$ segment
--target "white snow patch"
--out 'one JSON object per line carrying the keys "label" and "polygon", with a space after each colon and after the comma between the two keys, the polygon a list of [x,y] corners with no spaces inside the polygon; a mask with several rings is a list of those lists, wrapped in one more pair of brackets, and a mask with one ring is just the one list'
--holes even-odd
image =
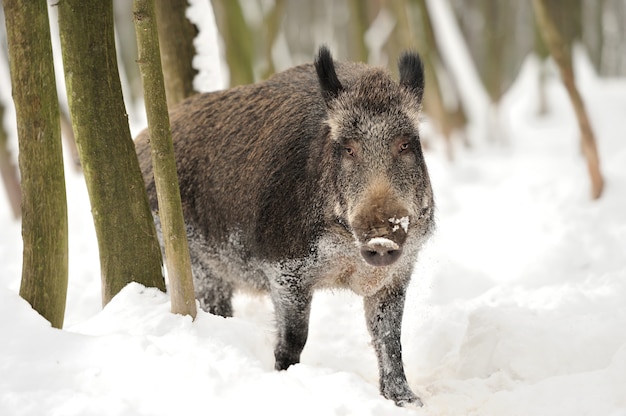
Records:
{"label": "white snow patch", "polygon": [[395,218],[389,218],[388,221],[393,224],[392,231],[394,232],[401,228],[403,229],[406,234],[408,231],[409,222],[409,218],[410,217],[406,216],[399,219]]}

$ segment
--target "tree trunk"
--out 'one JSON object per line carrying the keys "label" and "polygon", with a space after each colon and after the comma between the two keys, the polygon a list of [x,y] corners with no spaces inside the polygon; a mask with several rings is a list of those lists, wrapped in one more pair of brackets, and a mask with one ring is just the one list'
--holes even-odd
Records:
{"label": "tree trunk", "polygon": [[548,69],[545,63],[550,53],[544,41],[543,40],[539,26],[535,18],[533,26],[534,53],[538,56],[541,62],[538,77],[538,110],[537,112],[540,117],[548,114],[550,110],[548,101],[547,92]]}
{"label": "tree trunk", "polygon": [[226,58],[229,68],[231,86],[254,83],[253,59],[254,55],[253,39],[248,25],[245,20],[239,0],[212,0],[212,4],[216,17],[216,22],[225,44],[226,54]]}
{"label": "tree trunk", "polygon": [[481,69],[482,81],[489,95],[491,102],[497,107],[500,100],[507,87],[504,80],[505,67],[506,63],[504,57],[507,56],[507,49],[511,50],[511,44],[509,40],[514,32],[511,18],[513,13],[510,4],[505,4],[501,1],[485,0],[481,0],[478,7],[485,22],[489,22],[488,26],[488,30],[483,30],[481,42],[484,46],[484,53],[483,58],[477,60]]}
{"label": "tree trunk", "polygon": [[369,3],[358,0],[349,0],[348,5],[351,18],[349,19],[350,25],[350,30],[353,40],[353,49],[351,55],[352,59],[356,61],[367,63],[369,56],[369,50],[365,41],[365,35],[370,25],[370,20],[368,10]]}
{"label": "tree trunk", "polygon": [[156,0],[157,27],[159,35],[161,60],[167,99],[167,103],[170,108],[179,102],[195,93],[193,86],[193,80],[197,72],[192,66],[192,62],[195,52],[193,41],[198,32],[196,27],[186,18],[185,13],[188,5],[187,0]]}
{"label": "tree trunk", "polygon": [[[463,130],[467,124],[466,115],[459,97],[457,87],[452,75],[442,59],[436,39],[426,0],[413,0],[412,3],[415,7],[413,11],[418,16],[413,20],[416,33],[414,37],[424,64],[424,69],[427,85],[424,94],[424,110],[433,120],[439,129],[445,141],[446,155],[451,162],[454,158],[454,147],[452,141],[452,135],[455,130]],[[456,107],[449,99],[447,103],[444,99],[444,92],[441,85],[447,85],[448,89],[445,93],[456,100]],[[442,79],[449,81],[442,83]]]}
{"label": "tree trunk", "polygon": [[62,328],[66,303],[68,263],[68,242],[67,209],[61,139],[60,121],[46,0],[5,0],[4,4],[12,86],[17,118],[19,145],[19,162],[22,180],[22,210],[23,264],[20,294],[26,300],[55,327]]}
{"label": "tree trunk", "polygon": [[537,21],[544,40],[559,68],[562,79],[568,93],[577,117],[581,134],[581,142],[583,153],[586,159],[588,171],[590,176],[592,191],[592,198],[596,199],[601,196],[604,184],[603,178],[600,169],[600,164],[593,132],[584,104],[575,83],[569,44],[572,44],[563,40],[551,16],[544,0],[533,0],[533,4]]}
{"label": "tree trunk", "polygon": [[21,214],[21,189],[17,169],[13,163],[11,154],[8,147],[8,137],[3,123],[4,117],[4,108],[0,103],[0,172],[10,207],[15,219],[19,218]]}
{"label": "tree trunk", "polygon": [[154,0],[134,0],[133,12],[135,23],[139,57],[138,62],[143,85],[149,129],[152,161],[158,200],[159,215],[162,228],[171,299],[172,313],[191,315],[194,319],[197,313],[196,308],[190,258],[183,215],[167,106],[164,82],[161,66]]}
{"label": "tree trunk", "polygon": [[101,267],[104,305],[127,284],[133,281],[165,291],[165,284],[161,269],[162,259],[155,228],[129,127],[123,100],[116,58],[113,25],[112,0],[64,0],[59,2],[59,22],[66,86],[74,133],[87,185],[98,242]]}
{"label": "tree trunk", "polygon": [[582,5],[581,15],[584,16],[584,25],[582,25],[582,39],[586,52],[596,71],[600,75],[604,75],[602,69],[602,60],[605,36],[603,28],[603,17],[605,13],[605,8],[606,0],[595,0],[591,1],[584,1]]}
{"label": "tree trunk", "polygon": [[282,28],[282,23],[286,7],[286,0],[275,0],[272,10],[265,16],[263,26],[265,34],[264,53],[265,53],[266,67],[263,72],[261,78],[266,79],[268,78],[276,72],[276,70],[272,54],[274,45],[279,34]]}

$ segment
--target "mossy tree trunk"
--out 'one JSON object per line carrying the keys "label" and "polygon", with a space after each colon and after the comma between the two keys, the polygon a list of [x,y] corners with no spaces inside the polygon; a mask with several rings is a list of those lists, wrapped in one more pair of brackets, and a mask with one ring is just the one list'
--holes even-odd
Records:
{"label": "mossy tree trunk", "polygon": [[46,0],[5,0],[4,5],[12,87],[17,117],[19,148],[19,163],[22,181],[22,214],[23,264],[20,294],[26,300],[55,327],[61,328],[63,324],[67,292],[68,252],[67,207],[62,152],[60,121]]}
{"label": "mossy tree trunk", "polygon": [[161,269],[162,261],[160,248],[126,115],[117,64],[114,37],[112,0],[63,0],[58,2],[59,12],[59,22],[65,78],[73,129],[88,189],[99,247],[103,292],[103,304],[108,303],[126,284],[133,281],[165,291],[165,284]]}
{"label": "mossy tree trunk", "polygon": [[556,25],[545,0],[533,0],[533,6],[538,25],[543,38],[551,54],[559,68],[562,80],[568,93],[577,117],[581,134],[581,146],[586,160],[591,182],[592,199],[596,199],[601,196],[604,184],[603,178],[600,169],[600,164],[593,130],[581,96],[575,84],[571,54],[571,42],[563,39]]}
{"label": "mossy tree trunk", "polygon": [[134,0],[133,8],[139,56],[138,60],[142,81],[150,136],[151,154],[159,207],[159,215],[162,228],[171,299],[172,312],[190,315],[195,319],[196,309],[189,251],[187,241],[176,169],[176,165],[172,140],[161,63],[154,0]]}
{"label": "mossy tree trunk", "polygon": [[188,4],[187,0],[156,0],[155,4],[156,8],[157,26],[160,42],[160,53],[167,99],[167,103],[170,108],[179,102],[195,93],[193,86],[193,80],[197,72],[192,66],[192,62],[195,52],[193,41],[198,32],[196,27],[187,19],[185,14]]}

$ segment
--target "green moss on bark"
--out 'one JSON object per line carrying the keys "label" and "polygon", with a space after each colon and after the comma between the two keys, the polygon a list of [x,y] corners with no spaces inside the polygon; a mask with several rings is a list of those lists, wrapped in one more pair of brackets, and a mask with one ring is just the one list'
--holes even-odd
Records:
{"label": "green moss on bark", "polygon": [[67,204],[66,199],[59,112],[46,0],[5,0],[4,4],[9,52],[13,97],[16,109],[19,144],[19,161],[22,183],[22,216],[23,264],[20,294],[26,300],[55,327],[61,328],[63,324],[67,289],[68,255]]}
{"label": "green moss on bark", "polygon": [[103,300],[104,305],[127,284],[132,281],[165,290],[164,280],[161,269],[162,262],[160,249],[129,127],[123,99],[117,64],[114,36],[112,0],[63,0],[58,3],[60,32],[66,84],[73,129],[87,184],[98,241],[102,276]]}

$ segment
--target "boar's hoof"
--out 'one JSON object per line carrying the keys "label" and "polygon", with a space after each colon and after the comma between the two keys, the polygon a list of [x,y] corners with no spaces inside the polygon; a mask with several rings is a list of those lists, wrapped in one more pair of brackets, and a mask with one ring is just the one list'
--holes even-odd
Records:
{"label": "boar's hoof", "polygon": [[415,397],[411,399],[401,399],[394,402],[398,406],[407,408],[411,408],[415,409],[423,407],[423,403],[422,402],[419,398]]}
{"label": "boar's hoof", "polygon": [[409,408],[419,408],[423,406],[423,404],[419,397],[416,396],[407,386],[406,388],[386,389],[385,388],[381,389],[381,392],[384,397],[393,401],[397,406]]}
{"label": "boar's hoof", "polygon": [[361,247],[361,254],[367,263],[373,266],[388,266],[394,263],[400,257],[402,250],[398,244],[389,239],[377,237],[378,238],[373,238]]}

